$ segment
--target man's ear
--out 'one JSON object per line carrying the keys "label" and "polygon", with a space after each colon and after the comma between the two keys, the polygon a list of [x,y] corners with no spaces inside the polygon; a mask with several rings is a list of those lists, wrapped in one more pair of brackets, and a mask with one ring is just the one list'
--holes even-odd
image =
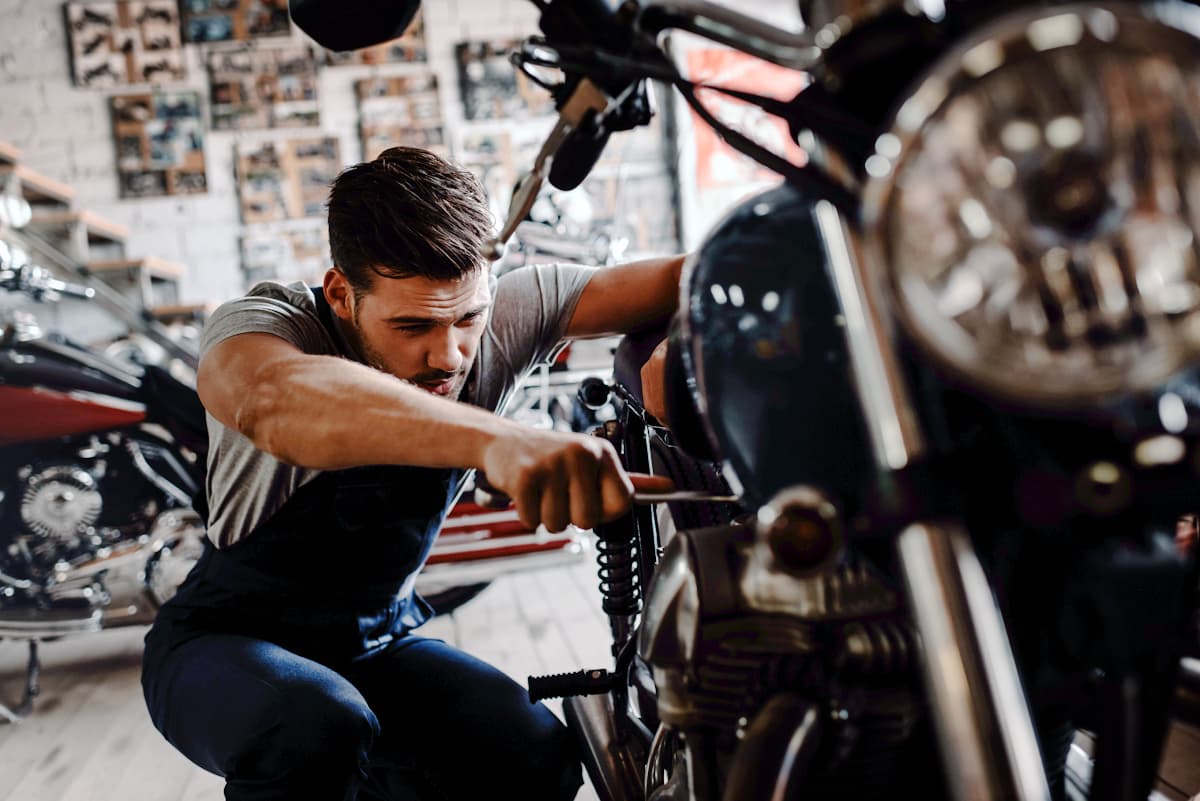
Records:
{"label": "man's ear", "polygon": [[323,288],[326,299],[334,314],[339,318],[345,321],[352,321],[354,316],[354,291],[348,280],[342,271],[335,266],[325,273],[323,284]]}

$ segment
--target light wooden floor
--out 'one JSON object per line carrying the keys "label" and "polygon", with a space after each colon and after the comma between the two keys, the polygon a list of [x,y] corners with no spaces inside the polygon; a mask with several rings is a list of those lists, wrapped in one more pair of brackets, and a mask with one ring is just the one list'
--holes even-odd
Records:
{"label": "light wooden floor", "polygon": [[[195,767],[170,747],[152,727],[142,701],[139,680],[143,628],[138,627],[42,645],[42,689],[34,715],[17,725],[0,724],[0,801],[221,801],[223,781]],[[430,621],[421,631],[428,636],[437,636],[498,666],[524,685],[527,675],[611,666],[607,650],[607,623],[600,609],[593,564],[589,559],[567,569],[546,570],[500,579],[455,614]],[[1159,789],[1170,799],[1185,799],[1200,791],[1200,732],[1176,726],[1167,747]],[[25,649],[17,643],[0,642],[0,697],[12,701],[22,686]],[[596,801],[594,790],[586,785],[576,801]],[[550,706],[561,716],[561,702],[550,702]]]}
{"label": "light wooden floor", "polygon": [[[0,723],[0,801],[220,801],[224,781],[195,767],[163,740],[150,722],[143,703],[139,680],[143,626],[41,645],[42,689],[33,715],[16,725]],[[548,570],[502,578],[452,616],[436,618],[421,629],[423,634],[441,638],[498,666],[523,685],[530,674],[559,673],[590,667],[609,667],[606,624],[595,588],[595,566],[588,560],[566,569]],[[25,645],[0,642],[0,697],[13,702],[22,688]],[[595,801],[595,792],[586,785],[576,801]],[[547,704],[561,716],[561,701]]]}

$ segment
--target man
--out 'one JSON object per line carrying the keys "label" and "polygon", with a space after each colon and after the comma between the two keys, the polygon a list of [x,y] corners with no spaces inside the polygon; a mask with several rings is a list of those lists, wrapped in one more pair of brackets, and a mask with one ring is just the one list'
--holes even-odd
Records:
{"label": "man", "polygon": [[546,708],[529,704],[522,688],[495,669],[440,642],[412,634],[431,611],[411,590],[440,522],[471,467],[514,499],[524,524],[560,530],[570,522],[587,528],[627,510],[633,487],[610,446],[599,438],[529,429],[495,415],[524,374],[554,353],[563,339],[629,331],[665,317],[676,307],[681,261],[668,259],[600,270],[565,266],[525,268],[493,281],[480,254],[491,225],[482,193],[473,177],[423,150],[396,148],[340,174],[329,195],[329,232],[334,265],[318,291],[265,283],[217,310],[205,330],[197,384],[209,421],[209,536],[212,544],[147,636],[142,683],[153,722],[169,741],[200,766],[226,777],[227,799],[476,798],[569,799],[582,781],[571,736]]}

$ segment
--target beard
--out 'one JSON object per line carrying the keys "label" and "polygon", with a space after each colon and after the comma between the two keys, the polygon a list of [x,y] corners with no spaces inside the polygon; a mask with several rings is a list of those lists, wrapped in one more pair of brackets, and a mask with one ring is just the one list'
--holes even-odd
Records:
{"label": "beard", "polygon": [[[387,365],[383,355],[370,344],[362,334],[358,324],[357,312],[355,312],[353,325],[343,327],[348,339],[361,356],[366,365],[387,374],[391,375],[431,394],[451,400],[458,400],[465,385],[467,375],[470,365],[465,365],[461,370],[454,372],[431,370],[409,377],[397,375]],[[440,388],[447,382],[452,382],[448,388]]]}

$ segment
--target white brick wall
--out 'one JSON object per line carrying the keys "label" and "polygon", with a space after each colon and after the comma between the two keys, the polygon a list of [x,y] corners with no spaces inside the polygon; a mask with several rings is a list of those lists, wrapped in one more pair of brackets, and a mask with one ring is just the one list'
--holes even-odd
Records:
{"label": "white brick wall", "polygon": [[[238,239],[241,230],[235,189],[233,152],[235,143],[304,132],[295,129],[245,132],[207,131],[205,145],[209,192],[203,196],[119,200],[108,97],[127,90],[80,89],[72,86],[62,4],[56,0],[0,0],[0,139],[20,147],[26,165],[76,188],[78,205],[131,227],[128,251],[133,256],[151,255],[186,264],[189,270],[181,292],[184,302],[219,300],[238,294],[242,288]],[[426,25],[432,66],[439,76],[445,117],[452,127],[461,117],[452,46],[463,39],[528,35],[535,30],[536,8],[515,0],[436,0],[427,4]],[[320,71],[321,128],[307,132],[338,135],[344,160],[352,164],[360,155],[353,81],[373,75],[413,71],[407,64],[378,67],[344,67]],[[188,79],[169,88],[200,91],[207,113],[208,79],[199,45],[186,45]]]}
{"label": "white brick wall", "polygon": [[[120,200],[107,98],[124,90],[81,89],[72,86],[62,4],[56,0],[0,0],[0,138],[22,149],[24,162],[32,168],[75,187],[79,205],[129,226],[132,232],[128,250],[131,256],[156,256],[188,265],[188,274],[181,291],[183,302],[218,301],[238,294],[242,288],[238,239],[240,227],[233,168],[234,143],[240,140],[252,141],[301,131],[207,131],[205,145],[209,190],[204,196]],[[424,4],[431,66],[438,75],[444,113],[450,132],[460,127],[461,113],[453,48],[460,40],[520,37],[536,32],[537,9],[522,0],[429,0]],[[340,137],[343,159],[350,164],[360,158],[353,81],[370,75],[411,72],[409,64],[378,67],[342,67],[320,71],[321,128],[317,131]],[[199,45],[186,45],[188,79],[169,87],[200,91],[207,114],[208,80]],[[794,14],[795,0],[759,0],[739,5],[787,22]],[[700,220],[688,220],[700,211],[685,205],[684,229],[689,244],[694,244],[713,211],[704,209]],[[685,177],[684,196],[690,195]]]}

